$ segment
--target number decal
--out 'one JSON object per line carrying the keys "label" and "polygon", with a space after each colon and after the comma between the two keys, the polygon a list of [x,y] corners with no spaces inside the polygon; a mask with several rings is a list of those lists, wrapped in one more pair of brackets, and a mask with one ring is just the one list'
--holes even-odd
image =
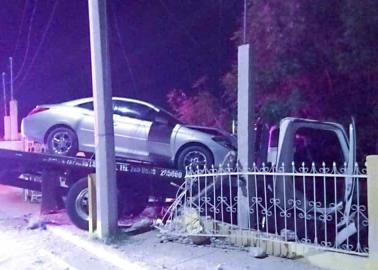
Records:
{"label": "number decal", "polygon": [[161,169],[160,176],[164,177],[165,175],[165,177],[176,178],[182,178],[182,172],[174,170],[163,169],[162,171]]}

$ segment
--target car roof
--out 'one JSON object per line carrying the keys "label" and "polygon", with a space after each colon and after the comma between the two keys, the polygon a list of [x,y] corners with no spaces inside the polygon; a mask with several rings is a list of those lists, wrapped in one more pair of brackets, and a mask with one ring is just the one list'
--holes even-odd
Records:
{"label": "car roof", "polygon": [[[157,111],[160,111],[161,109],[151,104],[150,103],[135,99],[120,97],[113,97],[112,100],[117,100],[130,102],[139,104],[144,105],[153,109]],[[84,98],[63,102],[62,104],[70,106],[76,106],[85,103],[89,102],[93,102],[93,97],[86,97],[88,98]]]}

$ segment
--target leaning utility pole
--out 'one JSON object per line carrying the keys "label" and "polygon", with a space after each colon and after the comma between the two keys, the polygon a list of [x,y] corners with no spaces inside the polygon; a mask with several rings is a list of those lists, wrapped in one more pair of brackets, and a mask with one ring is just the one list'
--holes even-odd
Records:
{"label": "leaning utility pole", "polygon": [[110,68],[110,64],[107,37],[107,23],[106,0],[88,0],[89,12],[90,35],[91,53],[92,81],[94,101],[95,121],[95,135],[96,177],[97,217],[97,236],[101,239],[106,239],[113,235],[117,230],[118,211],[117,210],[117,190],[115,170],[114,137],[113,117],[112,108],[112,98]]}

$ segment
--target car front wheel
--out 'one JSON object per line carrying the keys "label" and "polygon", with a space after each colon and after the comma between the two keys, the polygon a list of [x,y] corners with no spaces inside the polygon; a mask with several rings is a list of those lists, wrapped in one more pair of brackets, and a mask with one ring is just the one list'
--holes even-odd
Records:
{"label": "car front wheel", "polygon": [[202,146],[197,145],[195,146],[189,146],[179,153],[179,155],[177,159],[177,165],[178,169],[183,170],[184,170],[188,167],[192,167],[194,169],[201,169],[206,168],[204,167],[210,168],[210,166],[214,164],[214,160],[210,151],[204,147]]}

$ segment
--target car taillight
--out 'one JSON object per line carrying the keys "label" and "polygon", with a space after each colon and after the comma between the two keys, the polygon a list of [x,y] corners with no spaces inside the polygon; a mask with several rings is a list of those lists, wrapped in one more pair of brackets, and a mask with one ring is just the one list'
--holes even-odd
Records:
{"label": "car taillight", "polygon": [[38,107],[38,106],[34,108],[28,115],[29,116],[34,115],[34,114],[42,112],[47,110],[50,108],[44,107]]}

